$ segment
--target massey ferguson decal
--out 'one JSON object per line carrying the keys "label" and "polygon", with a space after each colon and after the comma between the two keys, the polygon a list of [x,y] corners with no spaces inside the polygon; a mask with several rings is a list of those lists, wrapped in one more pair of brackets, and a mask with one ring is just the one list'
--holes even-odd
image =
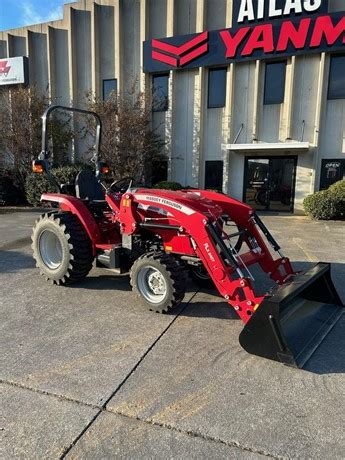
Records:
{"label": "massey ferguson decal", "polygon": [[186,206],[168,199],[163,198],[155,196],[140,194],[134,194],[135,198],[139,201],[143,201],[155,203],[157,205],[161,204],[179,211],[187,215],[191,215],[196,214],[194,210]]}
{"label": "massey ferguson decal", "polygon": [[27,67],[27,57],[14,57],[12,58],[0,59],[0,86],[10,85],[17,84],[23,84],[27,83],[27,74],[28,76]]}
{"label": "massey ferguson decal", "polygon": [[2,76],[7,77],[9,72],[11,68],[12,67],[7,65],[8,61],[0,61],[0,75],[4,75]]}
{"label": "massey ferguson decal", "polygon": [[[270,22],[261,22],[252,24],[247,21],[245,25],[237,25],[230,29],[207,32],[201,34],[175,37],[159,40],[145,41],[144,46],[144,72],[157,72],[182,68],[194,68],[204,66],[225,65],[231,62],[282,57],[295,55],[345,50],[345,12],[317,16],[313,15],[295,17],[291,19],[276,19]],[[304,2],[305,6],[310,2]],[[285,2],[291,4],[290,0]],[[261,0],[256,0],[261,4]]]}

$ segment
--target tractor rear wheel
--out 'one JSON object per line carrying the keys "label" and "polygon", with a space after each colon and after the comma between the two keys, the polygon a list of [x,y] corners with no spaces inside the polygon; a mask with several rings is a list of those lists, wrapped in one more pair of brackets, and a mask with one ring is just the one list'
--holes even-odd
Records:
{"label": "tractor rear wheel", "polygon": [[186,288],[186,277],[184,271],[173,256],[163,253],[147,253],[137,259],[132,266],[130,274],[132,288],[134,292],[148,309],[160,313],[166,313],[171,309],[181,303],[184,297]]}
{"label": "tractor rear wheel", "polygon": [[41,275],[54,284],[68,285],[77,282],[86,277],[92,267],[93,259],[91,243],[89,238],[82,225],[74,214],[66,213],[54,213],[42,215],[33,228],[32,241],[33,256],[36,261],[36,265],[40,270]]}

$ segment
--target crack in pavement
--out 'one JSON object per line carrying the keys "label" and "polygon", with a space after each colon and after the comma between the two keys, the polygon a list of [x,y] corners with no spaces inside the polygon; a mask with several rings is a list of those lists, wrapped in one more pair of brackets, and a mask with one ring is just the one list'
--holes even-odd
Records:
{"label": "crack in pavement", "polygon": [[47,396],[49,396],[65,401],[100,410],[103,407],[100,405],[94,404],[83,401],[60,394],[51,392],[49,391],[31,387],[18,382],[6,380],[0,378],[0,384],[4,384],[21,389]]}
{"label": "crack in pavement", "polygon": [[98,411],[80,433],[64,451],[60,458],[61,460],[64,459],[77,443],[94,423],[102,413],[107,413],[125,418],[131,420],[135,420],[145,424],[170,430],[180,434],[205,440],[205,441],[219,443],[229,447],[237,448],[241,450],[279,460],[286,458],[274,455],[262,449],[257,449],[249,446],[245,446],[236,441],[228,441],[208,435],[202,433],[197,431],[181,429],[173,425],[167,423],[159,422],[132,416],[122,412],[112,410],[107,408],[108,403],[116,394],[143,361],[148,354],[173,324],[185,309],[190,301],[196,296],[198,292],[196,292],[189,301],[174,318],[165,329],[153,343],[128,374],[102,405],[93,404],[60,394],[40,389],[35,388],[16,382],[0,379],[0,383],[24,390],[51,397],[64,401],[92,408]]}
{"label": "crack in pavement", "polygon": [[65,449],[60,457],[60,460],[64,459],[77,443],[89,429],[103,412],[107,411],[107,405],[110,401],[134,373],[146,357],[153,349],[160,340],[166,333],[180,316],[197,294],[198,294],[199,290],[197,290],[189,299],[186,303],[180,310],[176,316],[172,319],[168,325],[155,340],[149,347],[118,386],[104,402],[101,406],[99,410],[90,421],[79,434],[72,442],[69,446]]}
{"label": "crack in pavement", "polygon": [[124,417],[128,419],[135,420],[153,426],[157,426],[163,428],[182,434],[192,437],[200,438],[210,442],[214,442],[219,443],[225,445],[229,447],[234,447],[239,449],[245,451],[257,454],[271,458],[279,460],[285,459],[286,457],[274,455],[262,449],[256,449],[252,447],[242,445],[236,441],[228,441],[208,435],[202,433],[197,431],[181,429],[173,425],[166,423],[162,423],[148,419],[143,419],[139,417],[135,417],[116,411],[106,409],[105,412]]}
{"label": "crack in pavement", "polygon": [[64,450],[59,460],[64,460],[78,442],[97,420],[102,413],[107,413],[144,423],[151,426],[155,426],[173,431],[177,433],[191,437],[200,438],[206,441],[219,443],[228,447],[237,448],[241,450],[279,460],[286,457],[274,455],[266,450],[243,445],[236,441],[227,441],[223,439],[214,437],[197,431],[181,429],[173,425],[167,423],[159,422],[132,416],[122,412],[109,409],[106,407],[110,401],[119,391],[125,384],[148,355],[154,348],[160,340],[168,331],[199,292],[199,290],[192,295],[188,301],[144,353],[122,381],[105,401],[102,405],[93,404],[60,394],[44,390],[31,387],[17,382],[0,379],[0,383],[8,385],[43,395],[53,397],[65,401],[92,408],[97,410],[97,412],[82,430]]}

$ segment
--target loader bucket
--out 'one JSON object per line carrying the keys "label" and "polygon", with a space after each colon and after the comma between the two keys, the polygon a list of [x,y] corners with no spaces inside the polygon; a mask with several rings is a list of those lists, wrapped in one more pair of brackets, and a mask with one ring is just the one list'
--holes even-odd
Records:
{"label": "loader bucket", "polygon": [[294,278],[290,283],[277,288],[264,300],[241,332],[239,339],[241,346],[249,353],[284,363],[294,367],[303,367],[336,323],[345,310],[333,284],[330,273],[330,264],[319,263],[310,269]]}

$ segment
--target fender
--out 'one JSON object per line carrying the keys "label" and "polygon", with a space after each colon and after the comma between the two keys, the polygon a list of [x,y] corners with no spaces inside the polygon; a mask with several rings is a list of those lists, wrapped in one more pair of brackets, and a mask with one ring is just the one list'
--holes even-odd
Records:
{"label": "fender", "polygon": [[92,243],[94,250],[96,244],[101,244],[101,234],[98,226],[95,220],[90,212],[82,201],[72,196],[68,195],[59,194],[51,193],[44,193],[41,197],[41,201],[47,201],[59,203],[60,207],[63,211],[67,211],[70,212],[78,217],[89,237]]}

